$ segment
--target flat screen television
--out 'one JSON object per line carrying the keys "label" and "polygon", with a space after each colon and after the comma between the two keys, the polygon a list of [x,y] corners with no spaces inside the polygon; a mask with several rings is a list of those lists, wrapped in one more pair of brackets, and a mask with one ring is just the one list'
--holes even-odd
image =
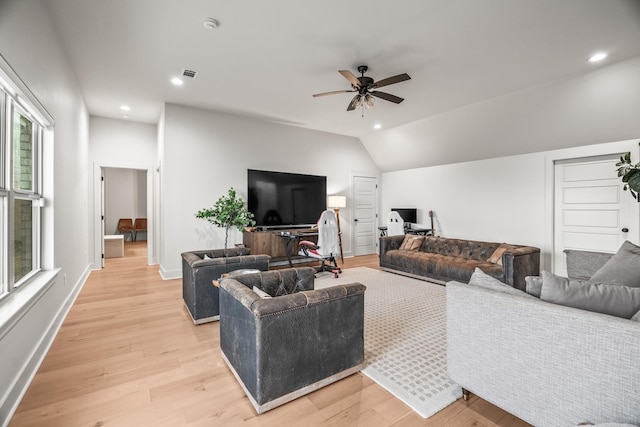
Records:
{"label": "flat screen television", "polygon": [[391,208],[391,211],[395,211],[398,212],[398,213],[405,223],[413,223],[413,224],[417,223],[417,209],[415,208]]}
{"label": "flat screen television", "polygon": [[256,225],[263,228],[268,227],[307,226],[317,223],[321,214],[326,208],[327,199],[326,184],[326,176],[322,176],[248,169],[248,210],[253,213]]}

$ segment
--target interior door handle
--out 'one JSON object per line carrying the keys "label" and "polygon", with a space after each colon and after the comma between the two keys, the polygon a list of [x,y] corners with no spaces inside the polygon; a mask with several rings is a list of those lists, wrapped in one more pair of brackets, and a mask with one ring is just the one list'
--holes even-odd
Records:
{"label": "interior door handle", "polygon": [[355,220],[354,218],[354,222],[357,222],[358,221],[357,217]]}
{"label": "interior door handle", "polygon": [[620,230],[625,233],[626,233],[630,230],[629,229],[625,227]]}

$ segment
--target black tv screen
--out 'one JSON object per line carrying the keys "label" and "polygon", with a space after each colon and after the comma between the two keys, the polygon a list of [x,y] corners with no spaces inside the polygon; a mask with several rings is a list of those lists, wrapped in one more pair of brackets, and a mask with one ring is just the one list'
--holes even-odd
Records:
{"label": "black tv screen", "polygon": [[417,209],[415,208],[392,208],[391,211],[394,211],[399,212],[398,213],[405,223],[417,223]]}
{"label": "black tv screen", "polygon": [[327,194],[326,189],[326,176],[321,176],[248,169],[248,210],[253,213],[257,226],[268,227],[307,225],[315,224],[326,207]]}

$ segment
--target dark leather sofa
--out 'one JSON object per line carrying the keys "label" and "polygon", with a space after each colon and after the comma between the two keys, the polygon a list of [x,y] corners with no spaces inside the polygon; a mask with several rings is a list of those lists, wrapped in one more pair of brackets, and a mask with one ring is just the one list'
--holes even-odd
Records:
{"label": "dark leather sofa", "polygon": [[[219,319],[219,290],[211,282],[220,278],[222,274],[241,269],[257,269],[263,271],[268,270],[270,258],[268,255],[250,255],[249,248],[232,248],[225,250],[221,249],[193,251],[182,253],[183,291],[183,300],[195,324],[199,324]],[[205,260],[205,254],[209,259]]]}
{"label": "dark leather sofa", "polygon": [[403,235],[380,238],[380,269],[442,284],[454,280],[467,283],[476,267],[503,282],[519,289],[525,290],[525,276],[539,276],[540,249],[535,247],[514,245],[502,254],[501,265],[488,260],[501,243],[486,242],[428,236],[424,240],[417,251],[403,250],[399,249],[404,239]]}
{"label": "dark leather sofa", "polygon": [[[224,359],[242,386],[247,396],[258,413],[264,412],[359,371],[364,364],[364,285],[356,283],[314,290],[314,273],[313,268],[305,267],[242,275],[223,279],[220,283],[220,347]],[[254,286],[273,297],[264,299],[253,291]]]}

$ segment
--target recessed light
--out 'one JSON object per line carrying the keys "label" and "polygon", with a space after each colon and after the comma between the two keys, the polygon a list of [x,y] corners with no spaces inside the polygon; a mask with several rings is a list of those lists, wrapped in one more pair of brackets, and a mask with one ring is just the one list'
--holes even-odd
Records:
{"label": "recessed light", "polygon": [[179,86],[183,85],[183,81],[179,78],[178,77],[174,77],[171,79],[171,83],[177,86]]}
{"label": "recessed light", "polygon": [[588,60],[588,61],[592,63],[599,62],[603,60],[607,57],[607,54],[603,52],[599,52],[592,55]]}
{"label": "recessed light", "polygon": [[374,129],[381,129],[382,127],[382,125],[378,123],[373,125]]}
{"label": "recessed light", "polygon": [[132,109],[129,106],[125,105],[121,105],[120,108],[123,111],[129,111]]}

